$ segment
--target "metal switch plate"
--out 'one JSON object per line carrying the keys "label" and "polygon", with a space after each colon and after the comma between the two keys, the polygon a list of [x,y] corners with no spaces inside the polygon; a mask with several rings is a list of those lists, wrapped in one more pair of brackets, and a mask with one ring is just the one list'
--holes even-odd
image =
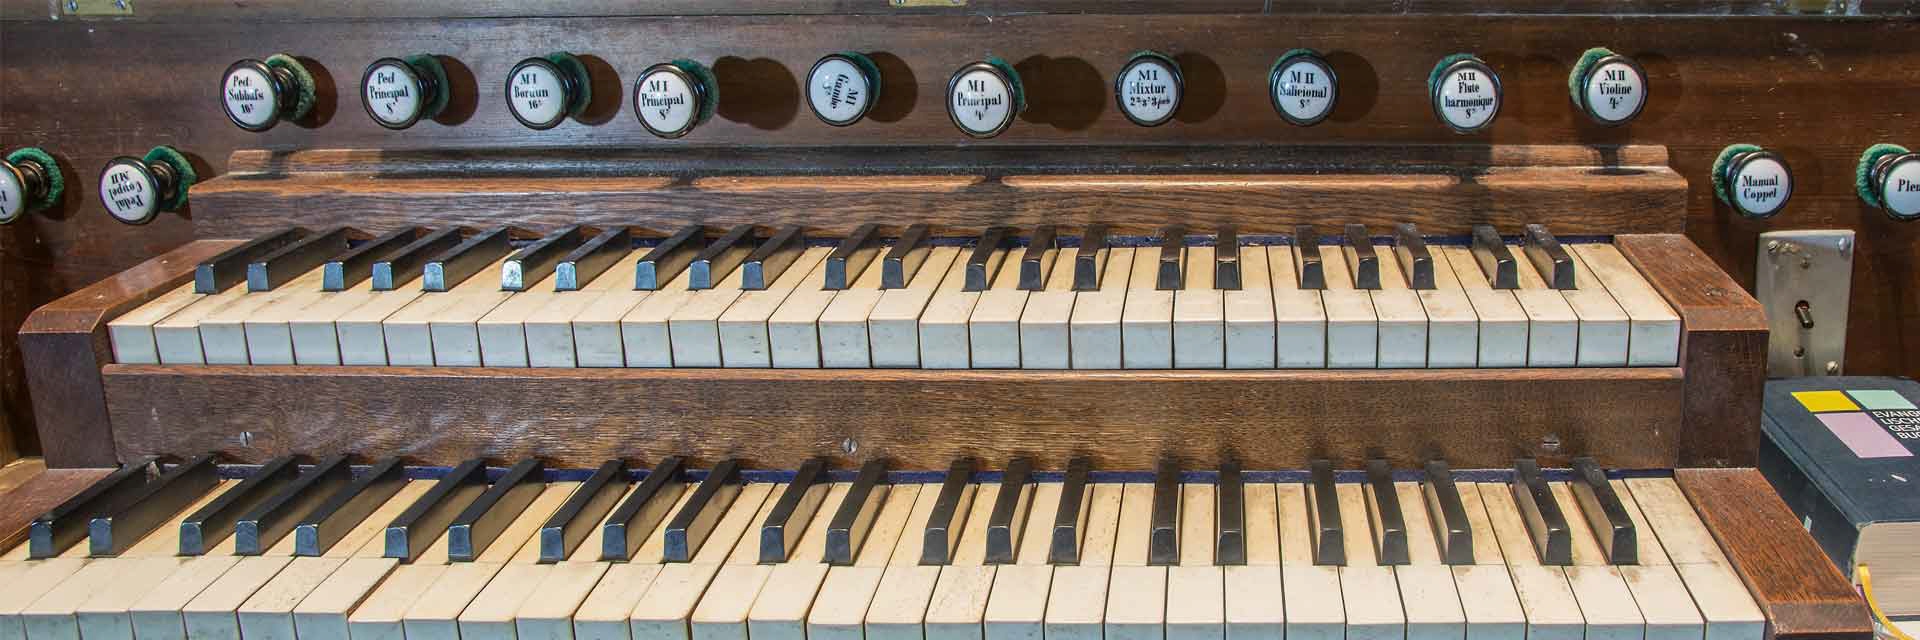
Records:
{"label": "metal switch plate", "polygon": [[1759,238],[1755,293],[1767,316],[1770,333],[1768,369],[1770,377],[1821,376],[1841,375],[1843,371],[1855,236],[1852,230],[1799,230],[1762,233]]}

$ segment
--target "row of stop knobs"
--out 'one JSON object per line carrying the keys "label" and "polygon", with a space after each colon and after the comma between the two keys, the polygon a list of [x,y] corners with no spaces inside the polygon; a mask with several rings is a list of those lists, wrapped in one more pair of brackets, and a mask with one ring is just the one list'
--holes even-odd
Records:
{"label": "row of stop knobs", "polygon": [[[197,175],[187,157],[170,147],[160,145],[141,157],[121,156],[110,161],[100,174],[98,192],[103,205],[116,220],[129,224],[145,224],[164,211],[174,211],[184,207]],[[1757,219],[1770,218],[1784,209],[1794,190],[1794,177],[1786,161],[1778,154],[1755,145],[1737,144],[1726,147],[1715,161],[1709,177],[1717,199],[1742,216]],[[1920,219],[1920,154],[1894,144],[1877,144],[1865,150],[1853,175],[1855,191],[1864,202],[1900,222]],[[0,162],[0,224],[12,223],[29,211],[57,207],[62,200],[64,179],[53,156],[40,148],[27,147],[8,154]]]}

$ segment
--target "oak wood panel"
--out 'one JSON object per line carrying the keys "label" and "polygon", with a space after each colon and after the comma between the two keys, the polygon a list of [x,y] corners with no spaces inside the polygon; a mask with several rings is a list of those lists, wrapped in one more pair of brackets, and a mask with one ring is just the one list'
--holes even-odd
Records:
{"label": "oak wood panel", "polygon": [[1685,236],[1654,234],[1616,236],[1615,244],[1682,318],[1681,366],[1687,371],[1683,432],[1681,436],[1682,466],[1720,467],[1757,465],[1761,434],[1760,427],[1761,400],[1766,376],[1768,329],[1762,307]]}
{"label": "oak wood panel", "polygon": [[1769,637],[1781,640],[1804,638],[1866,639],[1873,637],[1873,626],[1863,599],[1832,563],[1756,469],[1679,469],[1674,477],[1767,616]]}
{"label": "oak wood panel", "polygon": [[160,255],[129,270],[97,282],[37,309],[19,331],[19,343],[24,353],[44,457],[50,467],[108,466],[119,462],[114,455],[111,422],[104,403],[100,367],[111,360],[111,347],[106,334],[106,323],[113,318],[191,279],[194,265],[240,243],[232,240],[199,240]]}
{"label": "oak wood panel", "polygon": [[541,456],[558,466],[586,467],[610,457],[690,456],[702,462],[738,455],[761,467],[792,468],[813,455],[832,456],[845,466],[884,456],[898,468],[939,469],[963,454],[994,462],[1025,454],[1043,466],[1062,467],[1072,455],[1089,454],[1101,468],[1147,469],[1166,456],[1204,467],[1232,453],[1251,468],[1302,468],[1319,456],[1353,467],[1375,454],[1407,468],[1439,455],[1461,468],[1502,467],[1523,454],[1562,464],[1575,455],[1593,455],[1612,468],[1671,468],[1676,456],[1672,425],[1680,421],[1681,372],[1672,368],[1534,370],[1185,372],[657,369],[507,369],[109,365],[104,372],[119,455],[217,451],[238,462],[260,462],[284,453],[402,455],[427,464],[451,464],[475,456]]}
{"label": "oak wood panel", "polygon": [[46,469],[19,485],[0,494],[0,551],[22,542],[26,539],[29,525],[33,519],[65,501],[112,471],[106,468],[73,468],[69,469]]}

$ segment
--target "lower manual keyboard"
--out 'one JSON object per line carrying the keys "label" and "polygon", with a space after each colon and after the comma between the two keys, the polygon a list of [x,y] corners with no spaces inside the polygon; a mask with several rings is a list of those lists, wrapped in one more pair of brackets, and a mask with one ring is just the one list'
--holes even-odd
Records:
{"label": "lower manual keyboard", "polygon": [[0,638],[247,638],[595,638],[803,640],[1288,638],[1318,640],[1361,638],[1664,638],[1761,639],[1768,623],[1680,488],[1668,477],[1611,478],[1587,459],[1568,471],[1542,471],[1524,459],[1510,472],[1455,473],[1436,463],[1423,470],[1395,472],[1380,462],[1342,473],[1321,462],[1305,472],[1188,472],[1167,464],[1151,473],[1099,473],[1077,460],[1063,472],[1034,472],[1023,458],[981,475],[967,459],[940,473],[890,474],[876,461],[854,473],[828,473],[820,460],[790,472],[747,472],[730,459],[698,473],[672,457],[640,475],[613,461],[591,472],[550,472],[534,460],[492,473],[478,459],[420,480],[391,460],[353,471],[338,457],[301,470],[291,457],[275,460],[239,480],[204,457],[163,470],[149,461],[129,466],[33,522],[29,541],[0,554]]}

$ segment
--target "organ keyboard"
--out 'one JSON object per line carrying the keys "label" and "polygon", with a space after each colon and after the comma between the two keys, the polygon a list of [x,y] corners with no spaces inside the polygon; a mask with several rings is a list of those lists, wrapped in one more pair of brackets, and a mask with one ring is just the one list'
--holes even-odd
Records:
{"label": "organ keyboard", "polygon": [[292,456],[255,468],[218,468],[206,455],[165,469],[150,459],[128,465],[32,522],[30,540],[0,554],[0,573],[13,586],[0,596],[0,633],[19,638],[735,638],[761,640],[861,638],[1279,638],[1764,637],[1767,619],[1674,477],[1605,474],[1592,459],[1577,459],[1572,473],[1542,472],[1526,459],[1509,472],[1454,473],[1441,463],[1398,473],[1376,460],[1363,471],[1336,472],[1324,461],[1303,472],[1184,471],[1170,462],[1151,473],[1097,471],[1078,458],[1063,472],[1031,472],[1024,458],[982,475],[963,459],[947,473],[887,474],[881,461],[853,473],[827,473],[816,460],[794,472],[741,470],[734,459],[701,473],[670,457],[637,479],[617,461],[591,471],[547,470],[535,459],[490,474],[482,460],[403,473],[397,459],[350,471],[338,456],[301,470]]}

